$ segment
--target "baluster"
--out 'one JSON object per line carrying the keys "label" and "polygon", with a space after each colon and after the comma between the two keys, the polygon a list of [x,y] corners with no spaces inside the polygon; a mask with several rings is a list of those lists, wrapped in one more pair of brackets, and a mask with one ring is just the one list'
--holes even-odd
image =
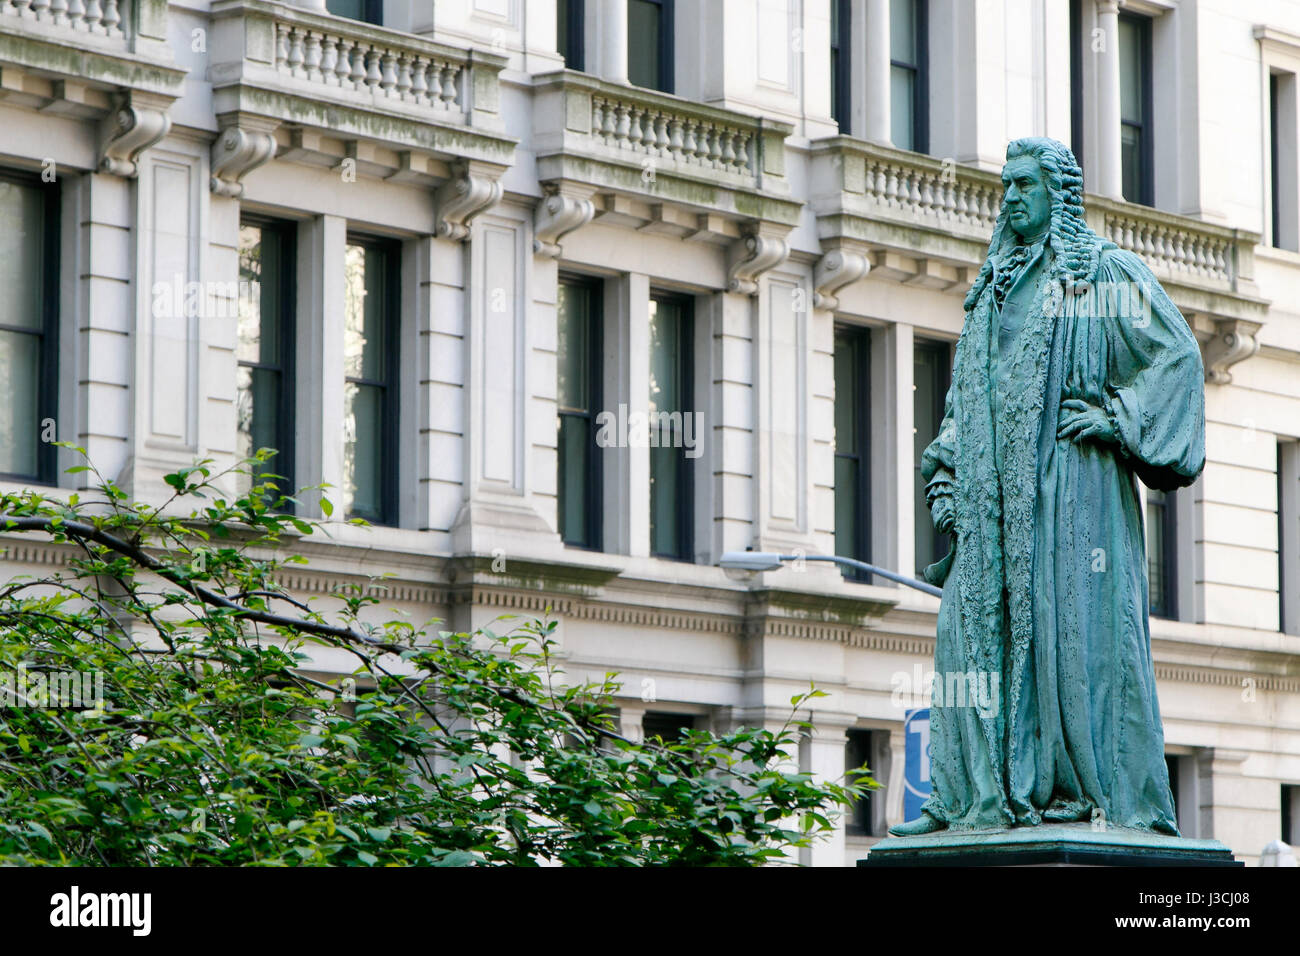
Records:
{"label": "baluster", "polygon": [[928,174],[919,173],[920,186],[919,201],[923,212],[930,213],[934,213],[935,200],[932,182],[932,176]]}
{"label": "baluster", "polygon": [[679,117],[673,117],[669,123],[668,153],[676,160],[682,159],[682,152],[684,148],[683,129],[683,125]]}
{"label": "baluster", "polygon": [[103,0],[103,6],[104,12],[102,21],[107,35],[120,36],[122,32],[120,25],[121,21],[119,9],[119,0]]}
{"label": "baluster", "polygon": [[367,58],[367,70],[365,81],[367,88],[373,93],[378,91],[383,80],[381,65],[384,53],[371,45],[368,51]]}
{"label": "baluster", "polygon": [[643,111],[636,107],[632,107],[629,112],[629,131],[628,138],[630,148],[636,149],[641,145],[642,137],[641,123],[640,122]]}
{"label": "baluster", "polygon": [[656,145],[657,150],[660,156],[669,156],[670,139],[668,131],[669,121],[667,116],[660,111],[656,116],[655,121]]}
{"label": "baluster", "polygon": [[386,96],[394,96],[397,86],[396,55],[391,51],[384,51],[381,66],[381,78],[380,85],[383,92]]}
{"label": "baluster", "polygon": [[102,22],[103,18],[103,8],[101,0],[87,0],[86,7],[85,18],[89,32],[101,35],[106,33]]}
{"label": "baluster", "polygon": [[87,26],[85,19],[85,7],[84,0],[68,0],[68,16],[70,24],[74,29],[85,30]]}
{"label": "baluster", "polygon": [[732,145],[732,138],[731,131],[723,129],[719,131],[721,143],[720,148],[722,166],[724,170],[730,171],[735,162],[736,157]]}
{"label": "baluster", "polygon": [[886,176],[887,170],[883,163],[876,161],[874,165],[875,172],[874,177],[874,184],[871,190],[874,198],[878,201],[884,200],[886,192]]}
{"label": "baluster", "polygon": [[289,68],[290,43],[289,38],[290,25],[281,23],[277,25],[275,52],[275,62],[277,69],[284,70]]}
{"label": "baluster", "polygon": [[892,164],[888,164],[886,168],[886,184],[884,192],[884,199],[886,206],[892,208],[898,206],[897,197],[897,167]]}
{"label": "baluster", "polygon": [[45,20],[48,16],[48,9],[50,5],[50,0],[32,0],[31,8],[33,18],[39,21]]}
{"label": "baluster", "polygon": [[308,80],[321,81],[322,35],[314,31],[309,31],[306,40],[305,64]]}
{"label": "baluster", "polygon": [[459,95],[459,79],[461,75],[461,67],[453,64],[446,64],[443,69],[442,88],[441,94],[444,106],[449,110],[454,104],[459,105],[461,101]]}
{"label": "baluster", "polygon": [[353,88],[352,73],[352,53],[356,42],[343,36],[338,43],[338,55],[335,65],[336,82],[342,88],[349,89]]}
{"label": "baluster", "polygon": [[293,75],[298,76],[304,75],[303,65],[305,57],[304,50],[304,36],[301,28],[293,27],[290,35],[291,45],[288,58],[288,62]]}
{"label": "baluster", "polygon": [[706,129],[707,153],[707,159],[708,163],[712,168],[716,169],[720,167],[721,148],[719,140],[720,132],[714,124],[710,123]]}
{"label": "baluster", "polygon": [[411,100],[415,98],[412,92],[414,81],[412,68],[414,60],[413,54],[403,53],[399,56],[398,71],[398,92],[403,100]]}
{"label": "baluster", "polygon": [[626,146],[630,129],[630,119],[628,107],[620,103],[616,106],[617,116],[617,122],[615,132],[616,145],[620,147]]}
{"label": "baluster", "polygon": [[52,20],[55,25],[64,25],[67,21],[68,0],[51,0],[49,11]]}
{"label": "baluster", "polygon": [[32,19],[35,15],[31,8],[31,4],[32,0],[14,0],[16,12],[20,19]]}
{"label": "baluster", "polygon": [[428,58],[416,55],[412,77],[412,93],[416,103],[426,105],[428,101],[428,86],[426,76],[429,64]]}
{"label": "baluster", "polygon": [[339,39],[333,36],[325,35],[322,39],[323,48],[321,62],[321,70],[325,82],[329,85],[333,86],[339,83],[336,71],[339,54]]}
{"label": "baluster", "polygon": [[698,123],[693,120],[686,120],[683,131],[683,153],[682,158],[689,163],[698,163],[699,145],[696,133]]}
{"label": "baluster", "polygon": [[436,107],[440,108],[444,105],[441,98],[442,88],[442,84],[441,80],[442,72],[442,65],[436,61],[431,61],[429,68],[429,96],[430,104]]}
{"label": "baluster", "polygon": [[352,55],[352,67],[351,82],[352,88],[358,91],[365,91],[368,77],[367,62],[369,46],[358,42]]}
{"label": "baluster", "polygon": [[753,173],[755,169],[755,140],[754,135],[738,134],[738,161],[743,172],[748,173]]}

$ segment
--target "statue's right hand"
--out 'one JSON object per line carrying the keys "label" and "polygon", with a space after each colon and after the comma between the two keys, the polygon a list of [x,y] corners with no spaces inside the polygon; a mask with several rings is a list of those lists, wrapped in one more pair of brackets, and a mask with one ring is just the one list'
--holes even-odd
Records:
{"label": "statue's right hand", "polygon": [[934,497],[930,507],[934,527],[941,533],[950,533],[955,523],[955,510],[951,495],[942,494]]}

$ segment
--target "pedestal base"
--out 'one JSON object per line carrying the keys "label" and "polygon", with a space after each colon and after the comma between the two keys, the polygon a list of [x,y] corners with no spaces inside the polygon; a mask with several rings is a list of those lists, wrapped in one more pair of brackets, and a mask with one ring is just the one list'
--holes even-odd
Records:
{"label": "pedestal base", "polygon": [[1227,847],[1215,840],[1194,840],[1143,831],[1117,828],[1095,829],[1088,822],[974,831],[942,831],[912,837],[889,837],[872,847],[867,858],[858,861],[858,866],[879,867],[962,866],[1117,866],[1136,867],[1167,866],[1242,866]]}

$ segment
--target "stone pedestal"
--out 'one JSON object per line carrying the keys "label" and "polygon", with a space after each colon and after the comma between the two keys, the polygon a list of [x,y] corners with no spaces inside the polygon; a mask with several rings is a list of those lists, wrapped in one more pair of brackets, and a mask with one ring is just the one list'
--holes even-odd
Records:
{"label": "stone pedestal", "polygon": [[1242,866],[1227,847],[1215,840],[1196,840],[1122,828],[1094,829],[1088,822],[978,831],[943,831],[911,837],[890,837],[875,845],[857,866],[880,867],[977,866],[1116,866],[1137,867],[1160,866]]}

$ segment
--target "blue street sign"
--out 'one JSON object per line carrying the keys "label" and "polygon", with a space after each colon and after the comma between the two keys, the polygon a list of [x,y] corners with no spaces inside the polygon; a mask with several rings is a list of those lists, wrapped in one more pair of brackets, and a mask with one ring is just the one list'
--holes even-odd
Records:
{"label": "blue street sign", "polygon": [[931,794],[930,759],[930,710],[928,707],[906,711],[904,727],[905,738],[904,795],[903,808],[904,822],[920,818],[922,805]]}

